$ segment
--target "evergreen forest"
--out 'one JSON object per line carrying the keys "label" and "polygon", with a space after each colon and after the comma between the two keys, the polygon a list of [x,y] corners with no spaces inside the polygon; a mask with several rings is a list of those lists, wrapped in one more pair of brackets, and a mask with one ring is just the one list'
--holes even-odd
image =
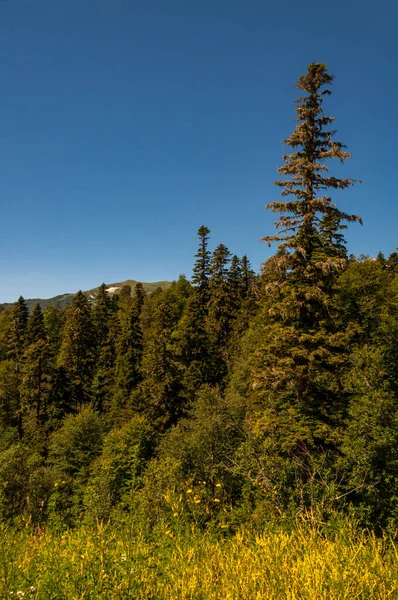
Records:
{"label": "evergreen forest", "polygon": [[[48,532],[88,531],[130,519],[150,535],[161,526],[167,531],[213,532],[214,538],[232,544],[241,530],[261,533],[272,527],[294,528],[298,521],[326,528],[337,522],[354,522],[374,540],[396,535],[398,524],[398,253],[373,257],[348,255],[344,235],[346,227],[362,218],[339,209],[332,196],[361,182],[332,174],[334,165],[345,163],[351,156],[339,138],[329,111],[333,76],[324,64],[312,63],[297,83],[296,126],[287,140],[276,184],[276,200],[266,205],[276,216],[275,231],[266,232],[263,241],[274,249],[257,274],[247,256],[237,256],[222,243],[214,247],[209,227],[200,226],[192,279],[182,276],[169,287],[146,294],[140,282],[132,289],[128,284],[111,297],[103,283],[94,301],[79,291],[68,308],[35,306],[29,313],[24,297],[0,311],[0,514],[3,530],[12,536],[27,528],[38,538]],[[131,597],[166,598],[245,597],[244,592],[225,596],[141,591]],[[82,588],[73,595],[49,593],[52,598],[130,597],[127,592],[84,595]],[[348,597],[330,592],[313,598]],[[264,597],[313,597],[284,594]],[[383,597],[367,592],[360,598]]]}

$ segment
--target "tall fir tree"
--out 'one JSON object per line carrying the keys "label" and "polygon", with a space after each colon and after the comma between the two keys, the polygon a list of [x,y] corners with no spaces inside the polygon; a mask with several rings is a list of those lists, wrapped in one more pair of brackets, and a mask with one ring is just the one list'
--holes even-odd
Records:
{"label": "tall fir tree", "polygon": [[256,283],[256,278],[255,273],[252,268],[251,264],[246,254],[241,258],[241,282],[243,293],[243,297],[246,298],[250,296],[254,297],[255,293]]}
{"label": "tall fir tree", "polygon": [[134,303],[138,316],[142,315],[141,314],[142,308],[144,304],[146,296],[146,293],[144,288],[141,282],[138,282],[135,287],[134,292]]}
{"label": "tall fir tree", "polygon": [[109,323],[112,313],[112,302],[107,290],[106,286],[103,282],[99,288],[95,299],[95,303],[92,310],[93,323],[97,340],[97,348],[100,350],[108,335],[109,329]]}
{"label": "tall fir tree", "polygon": [[68,311],[63,331],[62,342],[59,358],[59,366],[64,367],[66,373],[70,382],[72,408],[76,409],[91,400],[91,388],[94,371],[96,352],[96,337],[92,319],[91,307],[86,297],[80,290],[74,297],[70,308]]}
{"label": "tall fir tree", "polygon": [[8,336],[8,356],[13,359],[19,361],[21,359],[27,340],[27,327],[29,315],[28,308],[24,299],[21,295],[12,309],[11,321]]}
{"label": "tall fir tree", "polygon": [[325,95],[330,95],[330,90],[321,88],[331,84],[334,78],[323,63],[312,63],[304,76],[300,77],[296,87],[307,94],[296,100],[297,125],[290,137],[284,140],[285,144],[296,150],[291,154],[283,154],[284,165],[278,169],[279,174],[289,177],[275,182],[282,190],[282,197],[291,199],[269,203],[267,208],[281,215],[275,225],[278,233],[263,238],[267,243],[278,242],[278,252],[276,259],[280,267],[288,275],[284,280],[281,290],[278,311],[282,319],[294,320],[304,327],[310,327],[327,313],[327,301],[331,283],[339,272],[346,267],[347,259],[344,241],[341,231],[347,228],[346,222],[361,221],[358,216],[345,213],[339,210],[325,193],[329,189],[346,189],[356,182],[350,178],[338,178],[328,175],[329,168],[324,162],[331,159],[337,159],[342,163],[351,156],[342,143],[332,140],[336,132],[327,128],[335,118],[324,116],[322,105]]}
{"label": "tall fir tree", "polygon": [[29,344],[34,343],[40,340],[46,340],[46,334],[44,322],[44,318],[41,307],[40,303],[36,303],[30,316],[28,320],[27,327],[27,340]]}
{"label": "tall fir tree", "polygon": [[113,391],[113,410],[117,412],[128,405],[131,393],[137,386],[141,378],[141,360],[143,348],[142,333],[139,319],[139,315],[130,294],[129,297],[121,298],[120,307],[117,317],[115,342],[115,373]]}
{"label": "tall fir tree", "polygon": [[46,338],[51,348],[54,355],[56,355],[60,349],[62,332],[65,318],[65,310],[58,307],[48,306],[43,314]]}
{"label": "tall fir tree", "polygon": [[[277,275],[275,279],[267,282],[264,304],[269,322],[270,333],[278,346],[277,338],[284,339],[287,344],[281,351],[281,362],[290,357],[296,383],[297,398],[305,403],[307,393],[314,398],[314,379],[310,374],[312,367],[333,358],[335,347],[342,343],[341,332],[335,331],[331,307],[333,285],[338,274],[347,267],[347,257],[341,231],[346,228],[346,222],[360,221],[359,217],[341,212],[324,192],[329,189],[346,189],[356,181],[348,177],[341,179],[329,175],[325,161],[335,158],[343,162],[350,156],[342,143],[333,141],[335,131],[328,129],[334,118],[323,115],[322,105],[325,95],[330,95],[330,90],[321,88],[332,83],[333,79],[325,65],[312,62],[304,76],[300,77],[296,87],[308,94],[296,100],[297,127],[285,143],[297,151],[283,156],[285,163],[278,171],[289,179],[275,181],[282,189],[282,197],[294,196],[291,200],[271,202],[266,207],[282,215],[276,224],[277,234],[263,238],[267,243],[278,242],[278,252],[273,259],[273,273]],[[263,369],[262,385],[283,386],[290,377],[290,369],[275,370],[274,356],[270,354],[270,369]]]}
{"label": "tall fir tree", "polygon": [[351,156],[342,144],[333,140],[335,132],[329,128],[334,119],[324,115],[322,105],[333,78],[324,64],[313,62],[295,86],[306,94],[296,101],[297,126],[285,143],[294,150],[292,154],[283,154],[284,164],[278,171],[287,178],[275,182],[282,190],[283,200],[270,203],[266,207],[281,215],[276,223],[277,233],[263,238],[267,243],[278,242],[278,252],[265,265],[262,281],[261,317],[256,320],[262,331],[251,357],[252,377],[247,426],[254,442],[249,452],[256,454],[253,475],[267,494],[273,488],[274,505],[280,508],[284,503],[299,504],[301,509],[308,508],[314,496],[313,484],[317,477],[322,478],[321,468],[330,469],[339,441],[339,428],[346,414],[348,399],[343,390],[342,379],[348,363],[348,352],[358,328],[349,326],[341,329],[335,315],[333,290],[337,277],[348,264],[342,232],[347,222],[360,221],[359,217],[339,211],[327,194],[327,190],[343,190],[353,185],[354,179],[330,176],[325,162],[335,158],[342,163]]}
{"label": "tall fir tree", "polygon": [[205,306],[208,300],[208,288],[210,272],[211,254],[208,248],[208,243],[210,231],[206,226],[201,226],[198,231],[199,241],[199,248],[197,254],[195,255],[196,261],[193,269],[192,284],[197,287],[198,295],[203,306]]}
{"label": "tall fir tree", "polygon": [[136,407],[147,417],[149,422],[154,423],[160,432],[175,424],[185,408],[185,397],[182,393],[182,365],[177,351],[178,343],[176,339],[176,326],[182,315],[189,291],[190,285],[185,278],[180,277],[178,282],[174,282],[170,288],[155,295],[151,295],[145,305],[145,313],[143,321],[146,325],[144,329],[144,347],[141,373],[143,380],[140,386],[140,393],[136,397]]}
{"label": "tall fir tree", "polygon": [[111,407],[112,396],[114,391],[115,377],[115,369],[117,341],[120,334],[120,327],[119,320],[117,315],[113,315],[113,317],[108,321],[107,326],[108,332],[106,337],[98,351],[95,367],[95,372],[92,389],[93,399],[93,405],[98,412],[103,412],[107,410]]}
{"label": "tall fir tree", "polygon": [[18,399],[17,402],[18,407],[16,417],[19,440],[23,437],[23,407],[20,392],[20,382],[24,351],[27,344],[27,327],[29,315],[27,304],[21,295],[12,309],[10,327],[8,332],[7,347],[8,357],[13,361],[16,376],[13,381],[18,384],[15,394]]}
{"label": "tall fir tree", "polygon": [[39,426],[47,419],[48,400],[53,382],[54,372],[54,366],[53,359],[49,345],[41,336],[28,346],[24,354],[24,359],[21,371],[22,378],[20,388],[22,405],[24,413],[34,413],[36,425]]}
{"label": "tall fir tree", "polygon": [[184,368],[183,385],[187,398],[193,398],[200,385],[209,382],[212,376],[212,361],[209,336],[205,326],[209,299],[209,283],[211,254],[208,248],[208,243],[210,231],[206,226],[201,226],[198,231],[199,247],[195,256],[196,260],[193,268],[192,287],[181,318],[174,334],[176,345],[176,352]]}
{"label": "tall fir tree", "polygon": [[231,281],[229,271],[230,253],[227,247],[223,244],[219,244],[212,254],[210,269],[208,309],[205,324],[206,330],[208,333],[211,347],[212,363],[212,372],[211,383],[221,383],[226,375],[228,367],[228,345],[235,305],[235,299],[230,291]]}

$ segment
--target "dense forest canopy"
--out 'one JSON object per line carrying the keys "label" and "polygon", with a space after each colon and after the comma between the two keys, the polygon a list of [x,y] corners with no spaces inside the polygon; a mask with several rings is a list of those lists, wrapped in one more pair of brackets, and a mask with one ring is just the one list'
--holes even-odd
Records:
{"label": "dense forest canopy", "polygon": [[373,258],[348,256],[343,233],[348,224],[361,218],[341,211],[329,194],[353,186],[355,179],[335,177],[330,171],[334,159],[342,163],[350,157],[343,144],[335,140],[332,117],[326,116],[322,106],[329,104],[333,77],[324,64],[312,63],[297,83],[296,128],[285,141],[288,150],[279,169],[281,197],[267,206],[278,215],[275,234],[269,232],[263,239],[277,249],[256,275],[247,256],[234,256],[224,244],[210,248],[210,229],[201,225],[191,282],[182,276],[169,287],[146,294],[142,284],[124,287],[111,297],[102,284],[94,301],[79,291],[68,308],[47,307],[44,313],[38,303],[30,313],[23,298],[0,312],[0,503],[2,520],[15,522],[29,517],[34,523],[55,522],[64,525],[108,519],[117,511],[133,511],[148,524],[182,514],[201,526],[216,522],[228,527],[308,514],[323,520],[337,511],[354,512],[363,525],[378,527],[397,526],[398,462],[398,254]]}

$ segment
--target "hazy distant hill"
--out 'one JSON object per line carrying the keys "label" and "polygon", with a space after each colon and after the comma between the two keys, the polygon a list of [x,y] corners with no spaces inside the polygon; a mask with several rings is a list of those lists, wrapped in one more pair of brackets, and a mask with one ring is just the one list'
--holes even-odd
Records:
{"label": "hazy distant hill", "polygon": [[[67,307],[71,304],[74,294],[75,293],[67,293],[47,299],[42,299],[38,298],[34,299],[25,299],[27,305],[30,312],[38,301],[44,311],[47,306]],[[123,285],[130,285],[132,289],[132,295],[134,292],[134,288],[137,283],[135,280],[126,280],[126,281],[108,284],[106,286],[111,296],[112,295],[118,292]],[[142,282],[145,291],[149,294],[159,287],[165,289],[171,286],[171,282],[165,281],[161,281],[159,282],[152,282],[148,283]],[[94,302],[99,286],[97,287],[83,292],[90,300]],[[5,303],[2,305],[6,307],[13,305],[10,303]]]}

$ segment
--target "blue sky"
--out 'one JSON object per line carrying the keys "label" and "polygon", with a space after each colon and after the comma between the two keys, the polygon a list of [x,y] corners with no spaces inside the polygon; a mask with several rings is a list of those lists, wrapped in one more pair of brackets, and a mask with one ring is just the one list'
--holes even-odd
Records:
{"label": "blue sky", "polygon": [[396,40],[397,7],[395,3],[342,0],[324,4],[318,1],[212,0],[7,0],[0,3],[0,71],[1,89],[0,166],[1,229],[0,242],[0,301],[14,301],[18,297],[47,297],[129,278],[147,281],[176,278],[181,272],[190,275],[197,244],[196,230],[204,223],[212,230],[211,244],[225,243],[237,255],[247,254],[256,270],[272,251],[258,239],[273,232],[274,215],[264,209],[265,204],[280,197],[274,184],[283,151],[281,140],[294,129],[294,84],[310,62],[325,62],[336,77],[332,95],[325,103],[325,113],[336,117],[337,140],[346,143],[354,158],[335,172],[362,179],[364,183],[334,197],[341,209],[363,216],[364,226],[352,225],[347,234],[349,252],[375,254],[380,249],[388,255],[398,247],[396,185],[396,153],[398,90],[398,44]]}

